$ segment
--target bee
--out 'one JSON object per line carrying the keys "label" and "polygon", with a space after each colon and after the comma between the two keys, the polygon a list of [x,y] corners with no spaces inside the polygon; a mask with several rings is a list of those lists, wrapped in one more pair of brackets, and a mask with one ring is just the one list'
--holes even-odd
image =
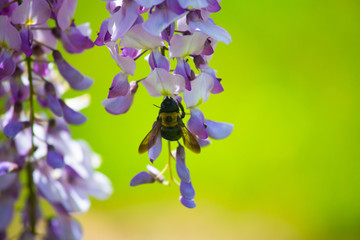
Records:
{"label": "bee", "polygon": [[152,129],[146,136],[141,143],[138,150],[140,154],[148,151],[151,147],[155,145],[158,134],[161,134],[161,137],[169,141],[177,141],[182,137],[185,146],[189,149],[195,153],[200,153],[200,147],[196,139],[192,133],[187,129],[182,120],[185,116],[184,108],[180,102],[175,100],[170,97],[166,97],[161,104],[157,120],[154,124]]}

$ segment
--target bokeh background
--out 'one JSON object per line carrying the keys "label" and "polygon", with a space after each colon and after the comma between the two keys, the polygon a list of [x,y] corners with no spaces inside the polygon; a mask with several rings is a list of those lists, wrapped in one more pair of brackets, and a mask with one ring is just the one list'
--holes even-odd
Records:
{"label": "bokeh background", "polygon": [[[100,103],[106,98],[113,76],[120,71],[105,47],[96,47],[80,55],[65,56],[70,63],[95,80],[93,87],[88,91],[91,95],[91,106],[83,111],[89,117],[86,124],[72,128],[74,138],[86,139],[103,160],[101,171],[111,178],[115,192],[108,201],[92,201],[92,209],[87,213],[77,217],[83,225],[86,239],[124,239],[128,240],[167,239],[175,240],[180,239],[302,240],[351,240],[360,239],[360,129],[359,125],[360,111],[360,48],[360,2],[356,0],[239,0],[223,0],[221,4],[222,10],[212,16],[215,22],[228,30],[234,41],[229,45],[219,43],[211,63],[223,80],[224,92],[211,97],[201,108],[208,119],[233,123],[235,127],[231,136],[225,140],[215,141],[198,155],[187,152],[187,162],[196,192],[196,209],[185,209],[178,200],[180,194],[177,186],[145,185],[134,188],[129,187],[130,180],[137,173],[144,170],[149,162],[146,155],[139,155],[136,148],[150,129],[158,111],[152,104],[161,104],[161,98],[150,97],[144,87],[140,87],[132,107],[127,114],[119,116],[108,115]],[[102,20],[108,17],[104,2],[96,0],[89,1],[79,0],[75,18],[76,24],[91,22],[94,40]],[[138,59],[135,80],[146,76],[150,71],[146,62]],[[166,154],[155,161],[155,166],[162,169],[166,162]]]}

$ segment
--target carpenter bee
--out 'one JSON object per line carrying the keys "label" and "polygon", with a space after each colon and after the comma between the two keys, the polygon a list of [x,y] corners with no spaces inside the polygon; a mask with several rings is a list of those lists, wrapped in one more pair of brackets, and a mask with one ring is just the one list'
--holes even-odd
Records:
{"label": "carpenter bee", "polygon": [[189,149],[195,153],[200,153],[200,147],[196,139],[191,132],[187,129],[182,120],[185,116],[184,108],[179,101],[175,101],[172,97],[166,97],[161,104],[157,120],[154,124],[152,129],[146,136],[141,143],[138,150],[140,154],[148,151],[151,147],[155,145],[159,133],[165,139],[171,141],[177,141],[182,137],[185,146]]}

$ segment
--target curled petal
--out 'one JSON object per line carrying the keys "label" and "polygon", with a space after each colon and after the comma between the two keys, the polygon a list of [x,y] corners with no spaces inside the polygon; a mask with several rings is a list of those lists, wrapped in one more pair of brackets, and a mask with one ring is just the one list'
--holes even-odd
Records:
{"label": "curled petal", "polygon": [[229,44],[232,40],[230,34],[223,28],[219,26],[217,26],[211,18],[209,18],[205,21],[201,19],[197,18],[192,18],[192,16],[194,12],[188,14],[188,24],[190,28],[194,31],[199,30],[209,36],[218,41],[224,42],[225,44]]}
{"label": "curled petal", "polygon": [[186,90],[191,91],[191,85],[190,81],[195,79],[195,75],[193,71],[191,69],[189,63],[182,58],[177,58],[177,65],[174,71],[174,74],[178,74],[184,77],[185,81],[185,88]]}
{"label": "curled petal", "polygon": [[156,36],[149,33],[149,32],[145,31],[141,23],[133,26],[125,35],[120,41],[120,45],[126,47],[130,47],[140,49],[152,49],[163,45],[162,39],[160,36]]}
{"label": "curled petal", "polygon": [[151,53],[148,60],[152,71],[153,70],[156,68],[162,68],[167,71],[169,72],[170,70],[170,63],[168,59],[160,53],[159,49],[154,49]]}
{"label": "curled petal", "polygon": [[25,53],[26,57],[28,57],[32,55],[32,49],[33,35],[29,28],[24,28],[26,29],[22,29],[20,33],[21,41],[21,50]]}
{"label": "curled petal", "polygon": [[63,43],[64,48],[67,52],[72,53],[80,53],[87,49],[93,48],[94,44],[89,37],[91,33],[91,30],[89,26],[89,23],[87,23],[77,26],[71,26],[62,34],[61,35],[61,40]]}
{"label": "curled petal", "polygon": [[206,8],[208,5],[208,1],[206,0],[178,0],[178,1],[181,6],[181,7],[186,8],[190,7],[191,6],[196,9]]}
{"label": "curled petal", "polygon": [[64,101],[60,99],[61,100],[59,100],[62,107],[64,118],[65,121],[70,124],[77,125],[83,124],[87,119],[86,116],[80,113],[75,111],[66,105]]}
{"label": "curled petal", "polygon": [[137,83],[133,81],[134,82],[130,82],[130,88],[128,92],[125,96],[120,96],[112,98],[109,98],[102,101],[102,105],[105,107],[106,111],[114,115],[118,115],[127,112],[130,108],[133,102],[134,96],[137,90]]}
{"label": "curled petal", "polygon": [[16,67],[16,65],[10,53],[6,51],[3,51],[0,55],[0,80],[12,75],[15,71]]}
{"label": "curled petal", "polygon": [[125,57],[129,57],[133,59],[134,59],[139,55],[140,51],[140,50],[133,48],[125,47],[120,49],[122,50],[120,56]]}
{"label": "curled petal", "polygon": [[69,64],[64,59],[59,51],[55,50],[54,52],[53,50],[53,56],[60,73],[73,89],[78,90],[83,90],[87,89],[93,84],[93,80],[90,78],[83,75]]}
{"label": "curled petal", "polygon": [[185,164],[185,151],[183,146],[179,145],[176,151],[176,167],[177,173],[182,182],[184,182],[186,183],[190,182],[190,176],[189,171]]}
{"label": "curled petal", "polygon": [[57,21],[59,26],[62,31],[65,31],[70,25],[73,20],[73,18],[77,4],[77,0],[63,0],[62,4],[57,14]]}
{"label": "curled petal", "polygon": [[154,97],[167,96],[169,96],[183,92],[185,87],[185,82],[183,77],[179,75],[173,75],[161,68],[155,68],[142,83],[146,88],[149,94]]}
{"label": "curled petal", "polygon": [[221,8],[218,2],[218,0],[207,0],[208,2],[208,7],[206,7],[206,10],[209,12],[217,12],[221,10]]}
{"label": "curled petal", "polygon": [[[21,5],[18,6],[14,11],[12,15],[12,22],[15,24],[36,25],[44,23],[50,18],[51,10],[48,3],[44,0],[24,0]],[[65,3],[66,0],[64,0]]]}
{"label": "curled petal", "polygon": [[224,91],[224,89],[221,84],[221,82],[220,84],[221,79],[216,77],[216,73],[212,68],[208,67],[204,69],[202,69],[202,72],[205,72],[209,74],[213,77],[214,81],[214,85],[212,89],[211,88],[211,93],[216,94],[217,94]]}
{"label": "curled petal", "polygon": [[62,108],[58,99],[55,95],[48,95],[47,102],[49,108],[56,116],[61,117],[63,114]]}
{"label": "curled petal", "polygon": [[11,24],[10,25],[10,21],[8,17],[3,15],[0,15],[0,30],[1,28],[0,35],[0,46],[3,48],[7,48],[16,50],[20,50],[21,46],[21,39],[19,33],[15,27]]}
{"label": "curled petal", "polygon": [[212,76],[204,72],[201,72],[191,83],[191,91],[185,90],[183,96],[185,102],[188,108],[196,107],[205,102],[209,99],[210,92],[213,88],[214,84],[214,80]]}
{"label": "curled petal", "polygon": [[117,41],[118,39],[123,37],[133,25],[137,19],[139,14],[138,15],[139,5],[134,1],[126,1],[122,2],[124,3],[120,10],[114,13],[109,20],[108,26],[108,30],[111,35],[111,41]]}
{"label": "curled petal", "polygon": [[178,14],[174,12],[170,9],[165,6],[167,5],[162,5],[161,7],[157,7],[156,10],[149,15],[148,20],[143,23],[143,27],[147,32],[156,36],[160,35],[162,31],[174,22],[185,15],[186,15],[186,12],[182,13],[183,14]]}
{"label": "curled petal", "polygon": [[169,50],[170,58],[181,57],[185,57],[191,55],[198,55],[202,52],[204,48],[205,42],[207,40],[208,36],[200,32],[195,32],[191,35],[186,35],[182,36],[180,35],[176,35],[171,39],[170,44]]}
{"label": "curled petal", "polygon": [[196,206],[195,202],[193,201],[195,200],[190,200],[181,196],[180,195],[180,200],[181,204],[188,208],[195,208]]}
{"label": "curled petal", "polygon": [[215,139],[223,139],[229,136],[231,133],[233,129],[234,125],[229,123],[212,121],[210,120],[205,120],[204,122],[207,127],[207,132],[209,137]]}
{"label": "curled petal", "polygon": [[161,152],[162,148],[162,139],[161,134],[158,134],[154,147],[153,145],[148,151],[148,156],[151,162],[153,163],[153,161],[157,159],[159,156]]}
{"label": "curled petal", "polygon": [[120,96],[124,96],[128,93],[130,88],[130,83],[129,85],[127,74],[121,72],[114,76],[114,78],[112,84],[109,90],[109,93],[108,98],[112,98]]}
{"label": "curled petal", "polygon": [[182,181],[180,185],[180,191],[182,196],[187,199],[193,199],[195,196],[195,191],[193,187],[191,182],[184,182]]}
{"label": "curled petal", "polygon": [[146,8],[150,8],[155,5],[157,5],[163,2],[165,0],[135,0],[138,4]]}
{"label": "curled petal", "polygon": [[132,187],[147,183],[153,183],[155,182],[155,178],[150,174],[147,172],[143,171],[134,176],[130,183],[130,187],[131,185]]}
{"label": "curled petal", "polygon": [[18,169],[19,168],[18,164],[12,162],[4,161],[2,162],[0,162],[0,176],[3,175],[13,172],[13,171]]}
{"label": "curled petal", "polygon": [[47,230],[46,235],[46,239],[70,239],[68,240],[82,239],[83,234],[81,226],[78,221],[74,219],[69,215],[59,215],[59,216],[55,218],[51,218],[48,222]]}
{"label": "curled petal", "polygon": [[199,109],[195,108],[196,109],[191,109],[191,116],[187,123],[187,126],[190,131],[194,134],[198,136],[200,139],[204,139],[208,138],[208,134],[206,128],[206,127],[204,124],[205,119],[203,114]]}
{"label": "curled petal", "polygon": [[122,70],[126,73],[133,75],[135,71],[136,67],[136,64],[132,57],[123,56],[119,55],[119,49],[117,43],[113,42],[107,42],[106,45],[110,51],[112,57],[120,68]]}
{"label": "curled petal", "polygon": [[60,153],[56,152],[54,147],[50,145],[48,145],[48,151],[47,155],[46,160],[49,166],[51,166],[53,168],[60,168],[64,167],[65,163],[64,164],[64,159],[62,155]]}
{"label": "curled petal", "polygon": [[12,138],[14,138],[19,132],[28,127],[30,127],[30,123],[29,121],[25,121],[23,122],[11,122],[7,124],[4,128],[4,133],[7,137]]}
{"label": "curled petal", "polygon": [[175,22],[172,23],[161,32],[162,39],[168,42],[170,42],[170,41],[172,38],[174,34],[175,28]]}
{"label": "curled petal", "polygon": [[94,44],[98,46],[102,46],[107,42],[111,40],[111,35],[108,30],[108,25],[109,19],[106,19],[102,22],[98,36],[95,41]]}

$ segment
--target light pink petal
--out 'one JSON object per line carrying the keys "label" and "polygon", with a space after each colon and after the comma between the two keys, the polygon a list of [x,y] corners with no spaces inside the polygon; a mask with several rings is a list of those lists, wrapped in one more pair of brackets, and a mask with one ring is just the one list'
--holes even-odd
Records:
{"label": "light pink petal", "polygon": [[149,15],[148,20],[143,23],[143,26],[146,31],[156,36],[160,35],[162,31],[172,23],[179,19],[188,13],[186,12],[185,12],[179,15],[169,9],[170,8],[164,7],[160,7],[162,8],[156,8],[156,10]]}
{"label": "light pink petal", "polygon": [[184,8],[189,8],[187,7],[191,6],[196,9],[204,8],[208,7],[208,3],[207,0],[178,0],[179,4]]}
{"label": "light pink petal", "polygon": [[135,25],[125,34],[124,38],[122,38],[120,42],[120,46],[129,47],[140,49],[152,49],[163,45],[162,39],[159,34],[159,36],[155,36],[151,34],[144,30],[141,23]]}
{"label": "light pink petal", "polygon": [[44,0],[24,0],[21,5],[16,8],[13,12],[12,17],[12,22],[15,24],[24,24],[29,26],[32,25],[36,25],[44,23],[49,19],[51,12],[51,10],[48,3]]}
{"label": "light pink petal", "polygon": [[194,79],[196,80],[191,81],[191,91],[185,90],[183,94],[183,97],[187,107],[188,108],[196,107],[209,99],[210,91],[211,91],[214,85],[214,81],[212,76],[206,73],[202,72]]}
{"label": "light pink petal", "polygon": [[125,113],[129,110],[133,102],[134,96],[136,92],[137,88],[137,83],[135,82],[130,82],[130,89],[128,93],[124,96],[120,96],[113,98],[109,98],[102,101],[102,105],[105,107],[106,111],[114,115],[117,115]]}
{"label": "light pink petal", "polygon": [[193,21],[189,21],[188,25],[193,31],[198,30],[199,30],[204,33],[218,41],[224,42],[225,44],[229,44],[231,41],[231,37],[229,33],[223,28],[219,26],[217,26],[211,18],[209,18],[205,21],[201,20]]}
{"label": "light pink petal", "polygon": [[73,19],[77,4],[77,0],[63,0],[63,2],[57,14],[57,21],[59,26],[62,31],[66,30],[70,25]]}
{"label": "light pink petal", "polygon": [[[32,30],[34,40],[44,43],[48,46],[54,49],[58,48],[57,47],[57,40],[53,34],[52,35],[51,31],[46,31],[38,29],[39,30]],[[40,46],[44,53],[51,53],[52,51],[52,50],[43,46]],[[43,28],[48,28],[50,27],[46,24],[43,24],[38,26],[40,28],[45,27]]]}
{"label": "light pink petal", "polygon": [[205,139],[208,138],[208,134],[205,127],[204,122],[205,121],[203,113],[197,108],[193,108],[195,109],[191,109],[191,116],[187,123],[187,126],[190,131],[201,139]]}
{"label": "light pink petal", "polygon": [[138,17],[138,13],[139,5],[134,1],[124,1],[122,6],[120,10],[114,13],[109,20],[108,26],[108,30],[111,35],[111,40],[113,41],[117,41],[118,39],[123,37],[126,33],[133,25]]}
{"label": "light pink petal", "polygon": [[120,72],[114,78],[111,86],[109,90],[109,93],[108,98],[112,98],[120,96],[125,96],[128,92],[130,88],[130,85],[128,81],[128,75],[124,73]]}
{"label": "light pink petal", "polygon": [[151,147],[148,151],[148,156],[151,162],[152,162],[158,158],[161,152],[162,148],[162,139],[161,134],[158,134],[155,145]]}
{"label": "light pink petal", "polygon": [[173,37],[170,42],[169,52],[170,54],[170,58],[181,57],[185,57],[191,55],[198,55],[203,51],[205,42],[208,37],[208,36],[200,32],[195,32],[191,35],[184,35],[186,36],[177,35],[173,36]]}
{"label": "light pink petal", "polygon": [[231,133],[233,129],[234,125],[229,123],[222,122],[218,122],[205,119],[205,123],[207,127],[207,132],[210,138],[217,139],[223,139],[229,136]]}
{"label": "light pink petal", "polygon": [[7,47],[19,51],[21,47],[21,40],[20,35],[16,28],[10,23],[10,19],[6,16],[4,15],[0,15],[0,43],[1,47]]}
{"label": "light pink petal", "polygon": [[145,87],[150,95],[154,97],[169,96],[183,92],[185,88],[185,81],[183,77],[179,75],[173,75],[161,68],[155,68],[142,83]]}
{"label": "light pink petal", "polygon": [[129,74],[132,75],[134,74],[136,68],[136,64],[134,60],[130,57],[123,57],[119,55],[119,49],[117,43],[113,42],[107,42],[106,45],[110,51],[112,57],[116,62],[120,69]]}
{"label": "light pink petal", "polygon": [[165,0],[135,0],[138,4],[146,8],[150,8],[155,5],[157,5],[163,2]]}

